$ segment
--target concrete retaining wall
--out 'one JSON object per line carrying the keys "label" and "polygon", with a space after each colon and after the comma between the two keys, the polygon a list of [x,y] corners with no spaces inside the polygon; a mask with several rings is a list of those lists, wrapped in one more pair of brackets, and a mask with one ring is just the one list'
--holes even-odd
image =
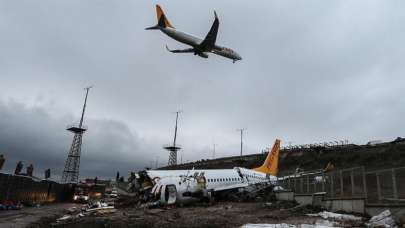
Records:
{"label": "concrete retaining wall", "polygon": [[280,192],[276,192],[275,195],[277,200],[284,201],[293,201],[294,199],[294,192],[290,191],[282,191]]}
{"label": "concrete retaining wall", "polygon": [[[341,199],[325,199],[325,192],[320,193],[310,194],[296,194],[291,191],[283,191],[281,192],[276,192],[276,200],[294,200],[301,205],[310,205],[319,206],[325,208],[330,211],[334,212],[339,211],[362,213],[366,213],[365,204],[365,199],[361,198]],[[375,210],[380,212],[382,211],[376,208]],[[369,215],[374,215],[375,213],[371,214]]]}
{"label": "concrete retaining wall", "polygon": [[313,201],[313,195],[303,195],[299,194],[301,195],[295,195],[294,197],[298,204],[299,203],[301,205],[312,205]]}
{"label": "concrete retaining wall", "polygon": [[339,211],[352,212],[361,213],[365,213],[365,200],[363,199],[327,199],[323,201],[324,203],[323,207],[333,212]]}

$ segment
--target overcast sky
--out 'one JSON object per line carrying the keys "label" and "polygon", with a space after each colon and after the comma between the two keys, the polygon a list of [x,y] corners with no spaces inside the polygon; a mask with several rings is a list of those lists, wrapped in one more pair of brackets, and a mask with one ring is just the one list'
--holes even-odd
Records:
{"label": "overcast sky", "polygon": [[[73,135],[65,130],[66,125],[79,121],[86,86],[95,85],[90,92],[85,122],[89,129],[84,135],[81,165],[81,176],[114,176],[117,169],[123,174],[148,166],[158,158],[160,166],[167,163],[168,153],[160,147],[172,141],[176,109],[181,111],[178,141],[183,147],[182,153],[183,161],[210,158],[212,154],[212,144],[217,143],[217,156],[231,156],[239,153],[239,136],[236,128],[246,128],[244,153],[256,153],[271,145],[277,137],[294,144],[312,143],[345,139],[358,144],[377,139],[391,140],[398,136],[404,136],[405,103],[404,98],[405,78],[404,55],[405,25],[404,1],[287,1],[283,0],[265,1],[146,1],[135,0],[105,1],[61,0],[23,1],[2,0],[0,4],[0,152],[6,156],[6,170],[13,170],[17,161],[34,164],[36,174],[41,177],[44,169],[51,168],[55,175],[61,175]],[[232,48],[242,56],[243,60],[233,64],[231,60],[212,55],[206,60],[190,54],[173,54],[166,51],[164,45],[174,48],[187,48],[158,31],[145,31],[144,28],[156,24],[155,3],[161,4],[173,26],[183,31],[202,37],[206,35],[213,21],[213,10],[217,11],[220,21],[217,43]]]}

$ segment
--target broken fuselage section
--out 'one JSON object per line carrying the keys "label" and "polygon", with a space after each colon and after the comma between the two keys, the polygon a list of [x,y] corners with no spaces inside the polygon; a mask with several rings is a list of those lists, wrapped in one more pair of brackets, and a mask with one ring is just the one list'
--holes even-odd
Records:
{"label": "broken fuselage section", "polygon": [[249,187],[259,185],[263,186],[274,185],[276,181],[275,177],[268,175],[256,172],[252,170],[243,168],[235,167],[234,169],[220,170],[149,170],[139,172],[132,181],[132,189],[140,195],[143,202],[153,202],[153,205],[159,205],[188,204],[201,201],[210,201],[214,199],[222,198],[231,193],[236,193],[246,191]]}

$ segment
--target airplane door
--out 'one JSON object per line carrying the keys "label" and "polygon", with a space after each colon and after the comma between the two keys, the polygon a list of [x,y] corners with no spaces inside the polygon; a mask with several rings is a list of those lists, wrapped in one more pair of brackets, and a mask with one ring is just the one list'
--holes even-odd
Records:
{"label": "airplane door", "polygon": [[176,187],[175,185],[166,185],[165,194],[165,200],[168,205],[176,203],[177,196],[177,192]]}

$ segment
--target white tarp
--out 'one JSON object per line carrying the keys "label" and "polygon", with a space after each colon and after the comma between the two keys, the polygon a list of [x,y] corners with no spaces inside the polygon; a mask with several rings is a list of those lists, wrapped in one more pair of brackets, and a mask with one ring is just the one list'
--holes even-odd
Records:
{"label": "white tarp", "polygon": [[317,220],[315,224],[304,224],[294,225],[285,223],[275,224],[247,224],[241,227],[242,228],[328,228],[339,227],[333,222],[331,222],[327,220]]}
{"label": "white tarp", "polygon": [[362,219],[361,217],[353,216],[355,215],[342,214],[325,211],[314,214],[306,214],[309,216],[318,216],[323,218],[324,219],[328,219],[344,221],[361,221]]}

